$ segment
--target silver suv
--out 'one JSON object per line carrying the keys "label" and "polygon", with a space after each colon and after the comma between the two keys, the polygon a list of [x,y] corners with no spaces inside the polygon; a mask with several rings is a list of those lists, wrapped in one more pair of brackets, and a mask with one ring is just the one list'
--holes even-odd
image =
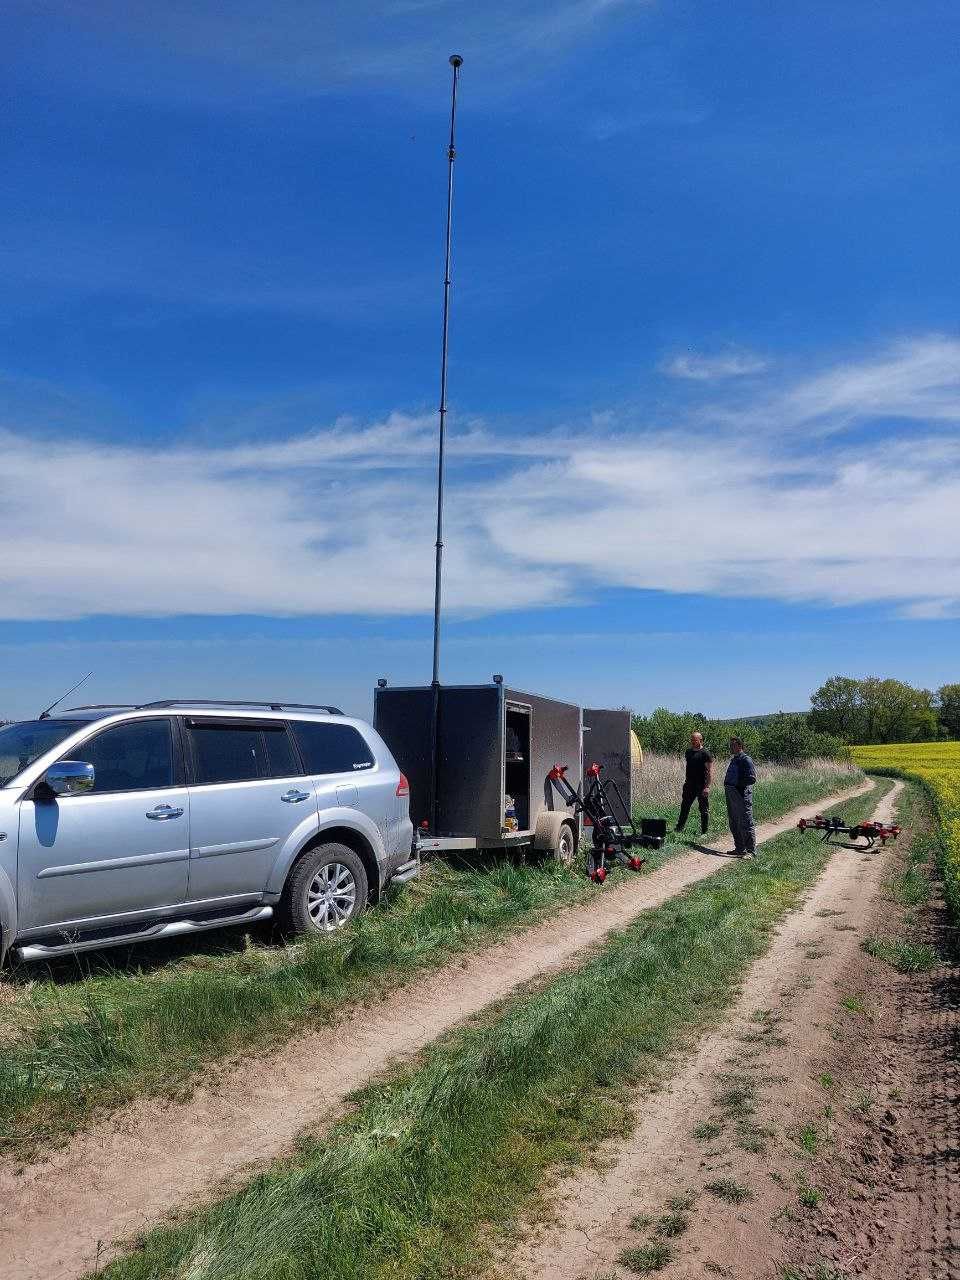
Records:
{"label": "silver suv", "polygon": [[13,947],[25,960],[265,919],[276,913],[285,929],[296,934],[321,934],[340,928],[391,882],[410,879],[418,870],[409,811],[409,786],[383,741],[369,725],[327,706],[191,701],[156,702],[134,707],[84,707],[0,728],[0,959]]}

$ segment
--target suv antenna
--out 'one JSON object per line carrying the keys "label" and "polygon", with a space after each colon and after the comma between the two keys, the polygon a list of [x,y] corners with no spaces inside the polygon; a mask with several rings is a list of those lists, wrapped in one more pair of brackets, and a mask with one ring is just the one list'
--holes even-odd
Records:
{"label": "suv antenna", "polygon": [[443,507],[448,339],[449,306],[450,302],[454,162],[456,157],[455,142],[456,109],[459,71],[464,59],[458,54],[453,54],[448,58],[452,69],[450,128],[448,150],[447,193],[440,383],[438,462],[437,481],[437,533],[435,547],[435,586],[432,679],[431,763],[429,793],[429,819],[433,833],[437,831],[438,797],[440,681],[439,655],[440,641],[443,532]]}
{"label": "suv antenna", "polygon": [[78,689],[93,675],[92,671],[85,676],[76,684],[57,699],[39,715],[38,719],[42,720],[50,718],[50,712],[57,706]]}

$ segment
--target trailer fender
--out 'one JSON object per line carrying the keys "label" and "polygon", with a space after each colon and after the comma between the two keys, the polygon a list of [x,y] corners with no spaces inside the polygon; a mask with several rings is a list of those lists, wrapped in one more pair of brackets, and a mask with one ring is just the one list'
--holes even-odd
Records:
{"label": "trailer fender", "polygon": [[568,813],[542,810],[538,816],[534,835],[533,846],[536,851],[556,853],[560,844],[561,828],[566,824],[572,831],[576,840],[574,825]]}

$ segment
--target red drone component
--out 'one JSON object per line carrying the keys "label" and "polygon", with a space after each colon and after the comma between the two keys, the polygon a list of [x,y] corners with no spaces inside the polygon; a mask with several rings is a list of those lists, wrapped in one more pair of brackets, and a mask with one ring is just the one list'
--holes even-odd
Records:
{"label": "red drone component", "polygon": [[823,831],[822,842],[829,843],[837,836],[843,835],[852,840],[865,840],[867,844],[854,846],[863,849],[872,849],[878,840],[883,846],[888,839],[896,840],[902,831],[898,825],[888,825],[872,820],[866,820],[860,823],[848,824],[839,816],[826,817],[822,815],[817,815],[811,819],[800,818],[797,825],[799,831],[814,830]]}
{"label": "red drone component", "polygon": [[591,872],[590,876],[591,880],[597,883],[603,883],[607,877],[607,868],[602,866]]}
{"label": "red drone component", "polygon": [[641,870],[645,863],[645,859],[635,856],[633,856],[628,859],[628,864],[631,869],[637,871]]}

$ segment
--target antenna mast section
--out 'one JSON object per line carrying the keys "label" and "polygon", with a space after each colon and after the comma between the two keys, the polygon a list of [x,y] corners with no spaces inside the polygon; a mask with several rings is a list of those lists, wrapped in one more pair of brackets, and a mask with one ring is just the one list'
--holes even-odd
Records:
{"label": "antenna mast section", "polygon": [[442,591],[443,511],[445,444],[449,304],[450,300],[454,162],[456,157],[455,134],[458,78],[463,59],[455,53],[448,58],[452,69],[452,82],[450,128],[448,155],[447,201],[441,359],[439,419],[438,479],[437,486],[437,519],[433,652],[432,684],[439,687],[439,658]]}

